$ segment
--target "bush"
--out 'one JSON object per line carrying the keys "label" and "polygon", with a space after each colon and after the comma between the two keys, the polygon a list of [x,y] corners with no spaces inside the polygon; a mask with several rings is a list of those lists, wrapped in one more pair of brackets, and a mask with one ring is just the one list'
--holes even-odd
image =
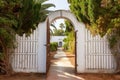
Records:
{"label": "bush", "polygon": [[53,42],[51,43],[50,44],[50,51],[56,51],[58,46],[58,43],[57,42]]}
{"label": "bush", "polygon": [[68,50],[68,44],[66,42],[63,46],[64,50]]}

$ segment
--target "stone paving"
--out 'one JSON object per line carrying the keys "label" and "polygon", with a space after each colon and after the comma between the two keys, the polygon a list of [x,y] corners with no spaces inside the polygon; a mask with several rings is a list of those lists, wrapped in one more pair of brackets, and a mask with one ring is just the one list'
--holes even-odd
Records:
{"label": "stone paving", "polygon": [[50,69],[48,73],[47,78],[46,80],[84,80],[84,79],[75,75],[74,71],[74,67],[70,62],[68,58],[66,56],[65,51],[64,53],[60,47],[57,52],[57,55],[56,53],[54,57],[55,59],[55,60],[51,65]]}

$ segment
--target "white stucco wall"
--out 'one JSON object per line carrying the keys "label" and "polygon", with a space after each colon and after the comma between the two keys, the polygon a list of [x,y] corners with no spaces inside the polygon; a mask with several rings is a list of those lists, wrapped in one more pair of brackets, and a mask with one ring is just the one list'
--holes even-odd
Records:
{"label": "white stucco wall", "polygon": [[68,36],[51,36],[50,38],[50,42],[57,42],[58,43],[58,47],[59,45],[60,47],[59,42],[62,42],[62,47],[64,44],[63,40]]}
{"label": "white stucco wall", "polygon": [[39,24],[38,27],[39,31],[38,36],[38,55],[37,53],[38,61],[38,72],[42,73],[46,73],[46,45],[45,47],[46,43],[46,21],[44,22]]}

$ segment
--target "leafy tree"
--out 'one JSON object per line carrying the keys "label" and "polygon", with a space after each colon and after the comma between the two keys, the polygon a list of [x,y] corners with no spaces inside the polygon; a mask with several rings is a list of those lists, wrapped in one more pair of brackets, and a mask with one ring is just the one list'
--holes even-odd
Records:
{"label": "leafy tree", "polygon": [[64,49],[70,51],[72,53],[74,53],[75,49],[75,37],[74,28],[70,21],[66,20],[65,19],[65,24],[66,28],[65,33],[67,36],[68,37],[64,39],[65,44],[64,44],[63,48],[64,46]]}
{"label": "leafy tree", "polygon": [[[21,35],[26,34],[27,36],[31,34],[33,31],[34,30],[37,28],[37,24],[40,22],[44,21],[46,18],[49,11],[48,12],[47,8],[54,5],[52,4],[43,4],[43,3],[48,0],[0,0],[0,48],[1,52],[0,53],[2,52],[4,54],[3,58],[4,64],[5,62],[5,67],[2,67],[2,69],[4,69],[7,73],[11,73],[12,71],[12,69],[9,61],[9,57],[10,55],[8,51],[15,46],[15,36],[16,34]],[[0,60],[2,59],[1,57]]]}
{"label": "leafy tree", "polygon": [[54,29],[53,37],[54,36],[64,36],[65,34],[64,30],[60,29],[56,29],[58,30]]}
{"label": "leafy tree", "polygon": [[54,36],[64,36],[65,34],[64,28],[65,28],[64,24],[62,23],[59,25],[60,29],[57,29],[55,25],[53,24],[50,25],[54,28],[52,32],[51,30],[52,33],[50,33]]}
{"label": "leafy tree", "polygon": [[119,62],[120,56],[120,52],[118,49],[117,52],[113,51],[112,49],[116,49],[115,48],[118,42],[119,44],[120,38],[120,34],[117,32],[120,32],[120,0],[68,0],[68,1],[70,4],[70,9],[75,15],[77,19],[85,24],[87,29],[89,29],[92,34],[95,35],[99,35],[103,37],[103,36],[107,34],[108,35],[109,45],[114,48],[111,48],[111,50],[112,54],[116,54],[118,55],[114,56],[116,58],[117,66],[117,71],[120,71],[120,60]]}
{"label": "leafy tree", "polygon": [[71,32],[74,31],[74,28],[70,21],[66,20],[65,21],[66,30],[65,28],[65,34],[68,35],[70,31]]}
{"label": "leafy tree", "polygon": [[16,20],[16,16],[13,12],[13,7],[14,9],[15,5],[18,5],[16,4],[20,2],[19,1],[15,1],[11,0],[12,1],[6,0],[0,0],[0,38],[1,52],[2,50],[1,54],[2,52],[1,56],[3,54],[5,55],[1,57],[0,60],[2,60],[2,62],[4,62],[5,67],[1,67],[2,69],[8,73],[10,73],[12,69],[11,68],[9,61],[9,56],[11,54],[8,54],[9,47],[10,48],[14,47],[15,36],[15,32],[13,28],[12,27],[12,26],[16,26],[17,22]]}
{"label": "leafy tree", "polygon": [[51,52],[56,51],[57,51],[58,43],[59,42],[54,42],[50,43],[50,50]]}
{"label": "leafy tree", "polygon": [[53,22],[50,26],[50,34],[53,35],[54,35],[54,33],[52,28],[54,28],[54,31],[58,29],[56,27]]}
{"label": "leafy tree", "polygon": [[[118,2],[120,0],[102,0],[104,1],[100,0],[77,0],[71,1],[73,0],[68,0],[69,4],[70,2],[70,7],[71,11],[75,14],[78,20],[83,22],[85,23],[87,28],[91,31],[91,33],[95,35],[98,34],[102,36],[104,36],[107,32],[108,34],[110,30],[113,29],[113,28],[115,26],[111,26],[112,23],[114,25],[113,20],[115,19],[119,19],[120,15],[119,16],[120,10],[120,6]],[[102,3],[105,1],[107,1],[106,3]]]}
{"label": "leafy tree", "polygon": [[21,4],[19,4],[23,6],[19,6],[20,10],[21,11],[17,14],[19,15],[17,19],[18,19],[18,27],[13,27],[16,29],[17,33],[17,34],[22,35],[25,33],[27,35],[29,35],[36,29],[39,22],[43,22],[46,18],[48,14],[50,11],[46,9],[48,8],[55,5],[51,4],[42,4],[46,1],[48,0],[30,0],[32,1],[28,0],[22,0]]}
{"label": "leafy tree", "polygon": [[63,23],[60,23],[59,27],[63,30],[65,27]]}

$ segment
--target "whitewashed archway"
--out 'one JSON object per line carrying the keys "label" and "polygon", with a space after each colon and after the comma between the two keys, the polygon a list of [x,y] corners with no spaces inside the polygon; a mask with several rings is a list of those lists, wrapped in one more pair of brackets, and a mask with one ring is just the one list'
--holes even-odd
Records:
{"label": "whitewashed archway", "polygon": [[[113,56],[112,56],[108,47],[108,43],[106,39],[106,37],[102,38],[98,37],[100,36],[92,37],[92,36],[88,30],[86,29],[84,24],[77,21],[76,17],[69,11],[61,10],[57,10],[59,11],[54,11],[49,14],[45,22],[39,23],[38,27],[35,31],[34,34],[31,35],[30,38],[25,38],[25,36],[16,39],[20,39],[18,43],[19,43],[18,47],[15,51],[15,53],[13,56],[12,64],[15,71],[21,72],[33,72],[46,73],[46,39],[47,27],[47,22],[49,18],[49,22],[48,23],[51,24],[55,19],[60,18],[64,18],[70,20],[74,27],[75,31],[77,31],[77,47],[76,45],[77,51],[77,73],[92,72],[113,72],[115,68],[115,65]],[[33,61],[32,63],[30,62]],[[32,50],[30,50],[31,48]],[[35,50],[33,50],[34,48]],[[34,54],[34,58],[33,56]],[[24,43],[26,44],[23,44]],[[34,44],[34,47],[33,46]]]}
{"label": "whitewashed archway", "polygon": [[[49,14],[47,19],[50,19],[49,20],[49,24],[51,24],[55,19],[59,18],[63,18],[67,19],[71,21],[74,27],[75,31],[77,31],[77,47],[76,45],[77,51],[77,71],[78,73],[91,72],[110,72],[114,71],[115,67],[113,56],[112,56],[108,47],[108,43],[106,39],[106,37],[102,38],[99,36],[93,37],[87,29],[86,29],[84,24],[77,21],[76,17],[69,11],[61,10],[57,10],[59,11],[55,11]],[[46,26],[46,22],[47,20],[43,23],[41,24],[39,24],[39,29],[41,33],[40,34],[42,34],[43,28],[41,28]],[[45,49],[45,48],[44,44],[46,44],[46,32],[43,33],[45,33],[44,36],[44,42],[45,43],[40,43],[43,45],[40,45],[41,47]],[[46,49],[45,51],[44,49],[43,54],[46,53]],[[45,60],[45,56],[46,56],[45,54],[43,60]],[[40,40],[42,37],[39,35]],[[46,28],[44,28],[44,31],[46,31]],[[43,50],[42,48],[41,51]],[[43,70],[42,68],[41,70]]]}
{"label": "whitewashed archway", "polygon": [[[85,43],[85,42],[84,42],[85,40],[84,40],[85,38],[84,37],[86,36],[83,34],[85,30],[85,27],[83,23],[80,23],[76,20],[75,16],[70,11],[58,10],[58,11],[53,12],[48,15],[48,17],[45,22],[41,24],[39,24],[39,29],[40,31],[39,32],[42,32],[38,34],[43,34],[42,30],[43,31],[43,28],[42,27],[48,26],[46,24],[47,19],[49,19],[49,24],[51,24],[55,19],[58,19],[58,18],[64,18],[70,20],[72,23],[76,32],[77,31],[77,45],[80,45],[76,47],[77,48],[77,53],[79,53],[79,54],[77,54],[77,57],[79,57],[79,58],[77,58],[77,64],[78,66],[77,66],[77,69],[78,71],[83,72],[84,68],[85,68],[85,57],[84,57],[85,55],[83,54],[82,53],[84,53],[85,49],[84,49],[85,47],[83,47]],[[44,33],[44,43],[42,41],[39,42],[37,42],[40,43],[40,45],[39,46],[41,46],[39,47],[40,52],[43,51],[43,54],[46,53],[46,50],[43,51],[43,49],[42,49],[44,47],[44,50],[46,46],[44,46],[46,44],[46,36],[45,36],[47,32],[46,32],[46,28],[44,28],[44,31],[45,31]],[[39,39],[43,38],[42,35],[39,35]],[[45,60],[45,57],[42,59]],[[44,68],[46,64],[44,64]],[[44,70],[40,68],[40,70]],[[42,47],[42,48],[40,48],[40,47]],[[45,54],[44,56],[46,56]],[[80,62],[81,60],[82,62]],[[45,71],[45,68],[44,71]],[[78,37],[78,36],[80,36]],[[41,45],[41,44],[43,44]],[[40,65],[41,66],[41,64]],[[79,68],[79,67],[81,67]],[[42,45],[43,45],[43,46]],[[41,49],[41,50],[40,49]],[[81,53],[81,54],[80,53]],[[45,62],[44,62],[45,63]],[[43,65],[42,65],[43,66]]]}

